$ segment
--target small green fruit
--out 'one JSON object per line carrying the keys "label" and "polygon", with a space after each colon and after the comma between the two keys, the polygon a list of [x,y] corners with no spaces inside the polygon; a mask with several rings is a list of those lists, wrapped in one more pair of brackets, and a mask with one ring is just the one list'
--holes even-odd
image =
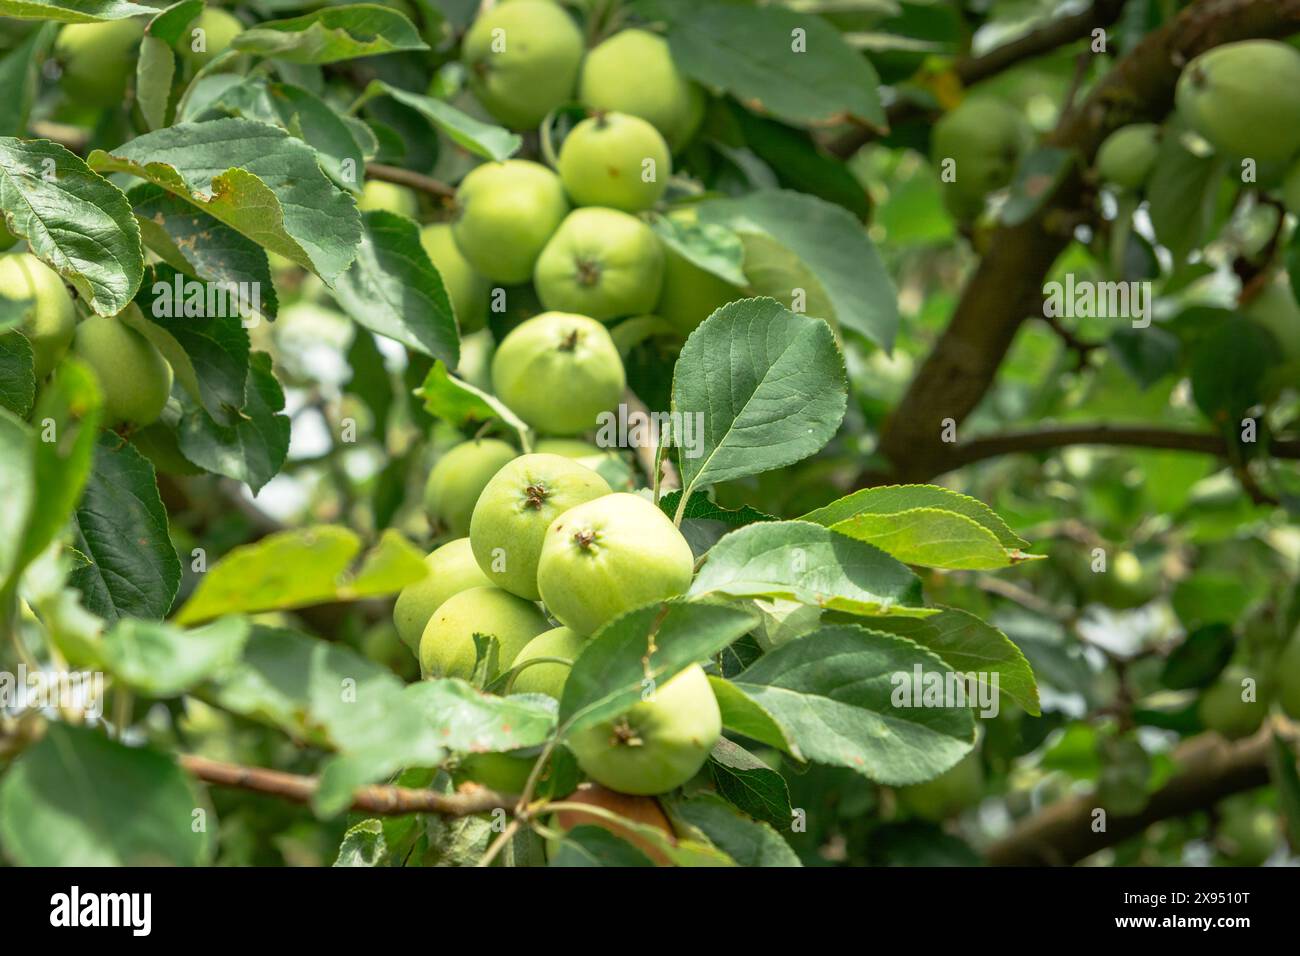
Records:
{"label": "small green fruit", "polygon": [[36,380],[44,379],[67,351],[73,340],[76,319],[74,303],[59,275],[32,254],[20,253],[0,257],[0,297],[19,301],[26,300],[30,303],[24,314],[21,329],[33,347]]}
{"label": "small green fruit", "polygon": [[486,163],[473,169],[461,182],[457,194],[460,215],[453,225],[453,235],[460,251],[473,268],[488,279],[508,284],[520,284],[530,279],[539,256],[564,219],[569,207],[560,178],[545,166],[525,160],[508,160],[502,163]]}
{"label": "small green fruit", "polygon": [[558,159],[558,170],[569,197],[577,206],[601,206],[629,212],[636,212],[651,208],[663,194],[672,171],[671,156],[666,142],[654,126],[639,117],[620,113],[604,113],[584,120],[574,127],[563,142]]}
{"label": "small green fruit", "polygon": [[1300,149],[1300,51],[1284,43],[1270,40],[1249,40],[1221,45],[1194,58],[1183,70],[1176,88],[1177,111],[1190,127],[1231,158],[1252,158],[1262,165],[1288,162]]}
{"label": "small green fruit", "polygon": [[1255,691],[1256,699],[1252,701],[1244,700],[1243,696],[1246,692],[1243,682],[1252,675],[1239,667],[1229,667],[1203,692],[1198,705],[1198,713],[1204,726],[1231,740],[1245,738],[1256,732],[1262,724],[1267,710],[1266,700],[1258,681]]}
{"label": "small green fruit", "polygon": [[599,414],[616,408],[625,389],[625,375],[621,358],[607,328],[589,317],[559,312],[547,312],[523,322],[508,334],[496,350],[492,365],[493,392],[527,423],[545,435],[573,435],[595,428]]}
{"label": "small green fruit", "polygon": [[698,665],[692,665],[658,688],[650,699],[637,704],[622,715],[580,729],[570,737],[569,744],[582,770],[596,782],[621,793],[641,795],[662,794],[683,785],[700,770],[721,734],[721,715],[705,671]]}
{"label": "small green fruit", "polygon": [[[717,309],[743,295],[742,290],[712,273],[696,265],[664,244],[664,269],[660,298],[654,311],[671,325],[683,338],[687,336]],[[693,211],[682,210],[669,214],[669,219],[684,224],[694,222],[695,218]]]}
{"label": "small green fruit", "polygon": [[567,627],[559,627],[540,634],[521,650],[513,662],[514,667],[539,658],[555,658],[568,662],[563,664],[552,662],[534,664],[519,672],[515,678],[511,693],[536,693],[545,694],[559,700],[573,663],[581,652],[587,641]]}
{"label": "small green fruit", "polygon": [[363,212],[372,211],[384,211],[412,219],[417,219],[419,211],[418,199],[412,191],[405,187],[380,180],[367,180],[357,201],[357,208]]}
{"label": "small green fruit", "polygon": [[491,586],[492,582],[480,569],[474,557],[468,538],[459,538],[432,551],[424,560],[429,574],[422,580],[406,586],[399,593],[394,606],[393,619],[400,638],[414,653],[418,653],[419,643],[424,630],[436,610],[450,597],[470,588]]}
{"label": "small green fruit", "polygon": [[452,775],[453,781],[457,786],[466,781],[472,781],[503,794],[521,794],[525,788],[536,760],[536,755],[518,756],[510,752],[500,753],[470,753],[462,757],[456,770]]}
{"label": "small green fruit", "polygon": [[0,251],[8,250],[14,246],[18,241],[18,237],[8,230],[3,214],[0,214]]}
{"label": "small green fruit", "polygon": [[430,260],[439,273],[454,310],[461,333],[468,334],[483,328],[486,323],[490,286],[487,280],[472,268],[455,243],[450,224],[440,223],[427,226],[420,233],[421,243]]}
{"label": "small green fruit", "polygon": [[659,240],[644,222],[626,213],[598,207],[576,209],[565,219],[538,258],[534,272],[534,284],[543,303],[549,310],[574,312],[603,321],[652,311],[660,294],[663,271],[663,251]]}
{"label": "small green fruit", "polygon": [[510,668],[516,656],[535,636],[549,628],[546,619],[534,604],[495,587],[474,587],[451,596],[436,610],[426,626],[419,643],[419,656],[422,674],[425,678],[454,677],[469,680],[473,675],[476,658],[475,634],[497,639],[498,649],[495,666],[487,668],[487,678],[491,680]]}
{"label": "small green fruit", "polygon": [[578,75],[584,48],[582,33],[561,5],[547,0],[515,0],[497,5],[479,17],[465,35],[462,52],[471,89],[485,108],[499,121],[515,129],[535,128],[550,112],[570,101]]}
{"label": "small green fruit", "polygon": [[424,491],[424,508],[434,525],[462,537],[468,534],[472,513],[481,492],[498,470],[515,457],[516,451],[504,442],[494,439],[480,439],[461,443],[450,450],[438,460],[429,474]]}
{"label": "small green fruit", "polygon": [[704,112],[704,95],[700,87],[687,79],[674,65],[667,40],[644,30],[626,29],[607,39],[590,51],[582,67],[578,96],[583,106],[594,112],[620,112],[640,117],[656,127],[674,152],[685,146],[698,127]]}
{"label": "small green fruit", "polygon": [[131,304],[122,314],[112,317],[90,316],[77,325],[72,349],[75,355],[88,364],[96,376],[102,393],[105,424],[129,424],[139,427],[151,424],[159,418],[170,394],[173,378],[172,369],[157,348],[143,335],[123,320],[131,312],[136,321],[144,322],[137,305]]}
{"label": "small green fruit", "polygon": [[483,328],[474,332],[463,334],[461,339],[460,360],[456,371],[459,378],[484,391],[491,391],[491,363],[495,350],[495,344],[489,329]]}
{"label": "small green fruit", "polygon": [[1162,580],[1158,567],[1152,563],[1144,564],[1132,551],[1121,551],[1114,555],[1105,572],[1095,573],[1095,599],[1108,607],[1118,610],[1128,610],[1150,603],[1161,592]]}
{"label": "small green fruit", "polygon": [[954,180],[943,184],[945,203],[958,219],[971,220],[977,217],[988,194],[1005,187],[1011,182],[1017,163],[1028,143],[1028,128],[1020,112],[1000,99],[985,97],[967,99],[937,122],[933,129],[931,153],[935,165],[940,168],[946,159],[955,161]]}
{"label": "small green fruit", "polygon": [[1294,720],[1300,720],[1300,633],[1289,641],[1278,660],[1278,701],[1283,711]]}
{"label": "small green fruit", "polygon": [[949,770],[932,780],[919,784],[898,788],[897,793],[900,805],[914,816],[934,822],[939,822],[955,815],[978,801],[984,791],[984,770],[977,751],[972,751]]}
{"label": "small green fruit", "polygon": [[538,585],[543,601],[557,620],[583,635],[592,635],[608,622],[634,608],[683,594],[692,580],[694,560],[690,546],[671,520],[647,499],[628,493],[615,493],[575,507],[558,517],[547,530],[538,567]]}
{"label": "small green fruit", "polygon": [[1099,176],[1103,181],[1128,190],[1138,190],[1143,186],[1155,165],[1160,149],[1160,127],[1150,123],[1141,123],[1123,127],[1110,134],[1098,150],[1096,165]]}
{"label": "small green fruit", "polygon": [[1216,832],[1216,841],[1223,853],[1225,861],[1237,866],[1259,867],[1270,857],[1281,841],[1282,829],[1277,813],[1266,807],[1230,805],[1225,809]]}
{"label": "small green fruit", "polygon": [[[192,65],[196,70],[206,65],[230,47],[235,38],[245,30],[242,22],[232,14],[224,10],[210,7],[204,9],[181,40],[180,50],[181,58]],[[202,52],[193,49],[197,38],[194,31],[201,28],[204,32],[204,48]]]}
{"label": "small green fruit", "polygon": [[136,18],[91,23],[70,24],[61,28],[54,48],[55,56],[62,65],[61,86],[68,98],[78,105],[102,109],[121,106],[128,82],[134,74],[136,61],[135,51],[144,33],[143,21]]}
{"label": "small green fruit", "polygon": [[537,583],[537,566],[548,527],[558,517],[573,507],[611,493],[608,484],[595,472],[569,459],[553,455],[529,454],[512,460],[499,470],[486,485],[474,509],[470,525],[470,538],[474,555],[480,567],[496,585],[526,599],[537,600],[540,596]]}
{"label": "small green fruit", "polygon": [[[661,830],[669,841],[675,844],[676,840],[670,822],[655,798],[620,793],[590,782],[583,782],[575,792],[563,798],[565,803],[593,806],[635,823]],[[580,826],[594,826],[606,830],[645,853],[657,866],[670,866],[671,861],[657,842],[628,827],[597,814],[574,809],[556,812],[551,819],[552,826],[563,833]],[[547,857],[553,859],[559,851],[561,840],[551,840],[547,846]]]}

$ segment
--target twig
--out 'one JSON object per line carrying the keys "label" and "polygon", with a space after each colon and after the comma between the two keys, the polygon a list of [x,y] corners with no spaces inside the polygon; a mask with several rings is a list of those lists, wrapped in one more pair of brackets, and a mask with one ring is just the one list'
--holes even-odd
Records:
{"label": "twig", "polygon": [[366,168],[367,177],[405,186],[441,199],[449,199],[455,196],[456,190],[451,186],[429,176],[399,167],[375,163],[369,163]]}
{"label": "twig", "polygon": [[[636,445],[633,450],[644,473],[651,481],[656,490],[669,491],[680,488],[680,478],[675,467],[667,456],[657,462],[660,438],[659,430],[645,403],[629,389],[624,392],[623,400],[630,422],[634,415],[643,417],[649,425],[650,441],[645,445]],[[656,464],[662,467],[662,471],[657,470]]]}

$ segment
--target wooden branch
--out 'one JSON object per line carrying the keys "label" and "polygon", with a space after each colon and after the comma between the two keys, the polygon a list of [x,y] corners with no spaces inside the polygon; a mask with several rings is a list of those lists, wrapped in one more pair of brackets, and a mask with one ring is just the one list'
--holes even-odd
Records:
{"label": "wooden branch", "polygon": [[[1035,216],[1019,226],[998,228],[989,243],[989,250],[970,279],[948,325],[882,429],[879,448],[892,465],[895,481],[924,480],[954,468],[953,445],[941,441],[945,420],[961,423],[982,401],[1024,319],[1040,311],[1045,277],[1073,234],[1068,226],[1091,201],[1077,165]],[[1117,127],[1140,119],[1161,119],[1172,107],[1174,90],[1182,66],[1194,56],[1217,45],[1254,37],[1281,37],[1300,30],[1300,0],[1198,0],[1168,24],[1148,36],[1094,87],[1087,99],[1065,115],[1047,142],[1090,161],[1104,137]]]}
{"label": "wooden branch", "polygon": [[366,166],[367,177],[404,186],[440,199],[449,199],[455,196],[455,188],[429,176],[399,167],[375,163],[371,163]]}
{"label": "wooden branch", "polygon": [[[354,793],[351,810],[376,815],[399,815],[415,813],[432,813],[445,816],[460,817],[502,809],[512,812],[519,798],[479,787],[448,795],[432,791],[393,786],[372,785],[358,788]],[[210,784],[255,792],[302,804],[310,803],[318,785],[317,778],[261,768],[254,768],[222,762],[191,754],[183,754],[178,757],[181,768],[196,778]]]}
{"label": "wooden branch", "polygon": [[1099,804],[1094,794],[1072,797],[1050,804],[1042,812],[1021,822],[1008,836],[986,848],[985,857],[992,865],[1070,865],[1143,832],[1151,824],[1207,808],[1229,795],[1266,785],[1269,780],[1269,763],[1272,745],[1272,728],[1267,722],[1260,734],[1234,744],[1211,732],[1188,740],[1173,753],[1180,771],[1151,796],[1145,809],[1130,817],[1108,812],[1104,832],[1094,832],[1094,813]]}

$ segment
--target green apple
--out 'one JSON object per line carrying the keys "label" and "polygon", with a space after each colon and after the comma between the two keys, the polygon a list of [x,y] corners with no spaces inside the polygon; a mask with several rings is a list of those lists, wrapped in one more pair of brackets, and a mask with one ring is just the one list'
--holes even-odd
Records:
{"label": "green apple", "polygon": [[479,566],[495,585],[530,600],[538,600],[537,566],[547,529],[554,520],[572,507],[611,493],[609,485],[594,471],[568,458],[546,454],[530,454],[515,458],[498,471],[485,486],[473,511],[470,526],[471,545]]}
{"label": "green apple", "polygon": [[468,538],[459,538],[437,548],[426,557],[427,577],[404,588],[398,593],[393,612],[394,624],[403,643],[417,653],[422,634],[430,619],[439,607],[450,597],[470,588],[491,586],[492,582],[480,569],[474,557]]}
{"label": "green apple", "polygon": [[1249,806],[1226,802],[1216,833],[1216,841],[1227,862],[1237,866],[1260,866],[1269,858],[1282,840],[1282,828],[1277,814],[1267,807],[1255,805]]}
{"label": "green apple", "polygon": [[552,237],[537,260],[534,272],[534,283],[541,301],[550,310],[579,313],[601,321],[652,311],[660,295],[663,271],[663,253],[661,243],[649,226],[627,213],[600,207],[584,207],[571,212]]}
{"label": "green apple", "polygon": [[581,769],[596,782],[621,793],[651,795],[665,793],[684,784],[700,770],[721,734],[720,710],[706,675],[701,667],[695,663],[659,687],[649,697],[620,715],[579,729],[570,736],[569,744]]}
{"label": "green apple", "polygon": [[1018,110],[1002,100],[990,97],[970,98],[939,119],[932,132],[931,157],[939,169],[946,160],[954,160],[953,181],[943,183],[945,204],[956,217],[963,220],[974,220],[983,208],[985,197],[990,193],[1003,188],[1011,182],[1017,164],[1029,141],[1027,124]]}
{"label": "green apple", "polygon": [[[684,338],[720,307],[743,296],[742,290],[705,269],[701,268],[664,244],[664,269],[660,297],[654,312],[668,322],[676,332]],[[697,219],[694,210],[678,210],[669,214],[668,219],[680,224],[691,224]]]}
{"label": "green apple", "polygon": [[1300,632],[1285,647],[1278,659],[1278,701],[1283,711],[1294,720],[1300,720]]}
{"label": "green apple", "polygon": [[30,254],[20,253],[0,257],[0,297],[29,302],[22,321],[21,330],[32,346],[36,378],[41,381],[50,373],[72,343],[76,321],[74,302],[60,276],[39,259]]}
{"label": "green apple", "polygon": [[558,620],[584,636],[596,633],[603,625],[635,607],[678,596],[687,590],[693,577],[694,559],[690,546],[672,521],[647,499],[631,493],[616,493],[576,506],[555,519],[547,530],[538,567],[538,585],[543,602]]}
{"label": "green apple", "polygon": [[1138,190],[1143,186],[1155,165],[1160,149],[1161,129],[1154,123],[1139,123],[1123,127],[1110,134],[1098,150],[1096,162],[1097,172],[1102,180],[1127,190]]}
{"label": "green apple", "polygon": [[1153,563],[1143,563],[1132,551],[1120,551],[1114,555],[1105,572],[1095,574],[1095,599],[1110,608],[1120,610],[1132,609],[1150,603],[1161,592],[1162,580],[1158,567]]}
{"label": "green apple", "polygon": [[545,166],[526,160],[508,160],[501,163],[485,163],[471,170],[461,182],[457,192],[458,217],[453,225],[453,236],[460,251],[473,268],[488,279],[508,284],[520,284],[532,278],[535,262],[568,213],[568,204],[560,178]]}
{"label": "green apple", "polygon": [[919,784],[901,787],[896,790],[900,806],[915,816],[935,823],[955,815],[978,801],[984,792],[984,771],[978,752],[973,750],[947,771],[932,780]]}
{"label": "green apple", "polygon": [[6,221],[2,213],[0,213],[0,251],[4,251],[13,247],[18,241],[18,237],[8,230]]}
{"label": "green apple", "polygon": [[1256,732],[1262,724],[1267,710],[1266,696],[1259,685],[1263,682],[1257,680],[1256,699],[1252,701],[1243,700],[1245,689],[1242,682],[1247,678],[1253,676],[1240,667],[1228,667],[1203,693],[1198,704],[1198,712],[1203,726],[1231,740],[1245,738]]}
{"label": "green apple", "polygon": [[516,130],[536,127],[551,111],[570,101],[578,75],[584,48],[582,33],[563,7],[549,0],[513,0],[498,4],[478,17],[465,35],[461,52],[472,92],[493,117]]}
{"label": "green apple", "polygon": [[425,226],[420,233],[421,244],[440,275],[456,316],[462,334],[472,333],[484,327],[486,323],[490,284],[466,260],[454,241],[451,224],[439,223]]}
{"label": "green apple", "polygon": [[491,363],[496,348],[490,329],[483,328],[461,336],[460,360],[456,370],[458,377],[484,391],[491,391]]}
{"label": "green apple", "polygon": [[619,113],[600,113],[578,123],[563,141],[558,159],[558,170],[567,193],[575,205],[607,207],[628,212],[636,212],[651,208],[662,196],[672,172],[671,156],[666,142],[654,126],[640,117]]}
{"label": "green apple", "polygon": [[135,321],[145,321],[134,303],[123,313],[114,317],[91,316],[83,320],[76,328],[72,350],[77,357],[88,364],[96,376],[103,396],[104,423],[109,425],[128,424],[139,427],[151,424],[159,418],[170,394],[173,378],[172,369],[160,352],[146,337],[126,323],[123,317],[132,311]]}
{"label": "green apple", "polygon": [[559,663],[551,661],[533,664],[518,672],[511,689],[511,693],[536,693],[548,695],[559,701],[570,670],[586,643],[585,638],[566,627],[558,627],[540,634],[521,650],[513,662],[513,668],[540,658],[553,658],[567,663]]}
{"label": "green apple", "polygon": [[1177,113],[1189,126],[1230,158],[1254,158],[1261,166],[1289,162],[1300,149],[1300,51],[1284,43],[1271,40],[1247,40],[1214,47],[1191,60],[1180,75],[1176,89]]}
{"label": "green apple", "polygon": [[473,510],[481,492],[495,474],[516,455],[515,450],[505,442],[495,439],[478,439],[464,442],[452,448],[438,460],[430,472],[424,490],[424,508],[431,521],[436,527],[445,529],[458,536],[467,535]]}
{"label": "green apple", "polygon": [[54,53],[62,68],[60,84],[67,97],[79,105],[103,109],[121,105],[130,79],[134,76],[136,61],[135,53],[144,31],[143,21],[137,18],[90,23],[75,23],[62,27],[55,42]]}
{"label": "green apple", "polygon": [[453,595],[443,602],[428,621],[419,641],[419,658],[423,677],[455,677],[468,680],[472,678],[477,654],[473,635],[495,638],[498,646],[495,664],[487,669],[487,679],[493,679],[511,666],[517,654],[537,635],[549,628],[546,619],[536,605],[498,588],[488,586],[470,588]]}
{"label": "green apple", "polygon": [[[209,7],[204,9],[181,39],[180,50],[181,58],[192,65],[195,70],[200,69],[229,48],[236,37],[244,31],[244,24],[231,13],[221,9]],[[197,29],[202,29],[204,40],[202,52],[194,49]]]}
{"label": "green apple", "polygon": [[[652,797],[636,796],[617,792],[591,782],[584,782],[571,794],[563,798],[564,803],[592,806],[608,812],[631,822],[660,830],[671,843],[676,841],[670,822],[657,800]],[[657,842],[633,829],[613,821],[604,816],[576,809],[565,809],[552,814],[550,826],[564,833],[579,826],[594,826],[606,830],[629,843],[645,854],[658,866],[668,866],[672,863]],[[559,851],[561,840],[550,840],[547,845],[547,856],[553,859]]]}
{"label": "green apple", "polygon": [[408,188],[385,181],[372,179],[367,180],[357,201],[357,208],[363,212],[372,211],[385,211],[412,219],[417,219],[419,211],[419,203],[414,193]]}
{"label": "green apple", "polygon": [[583,65],[577,95],[583,106],[594,112],[620,112],[640,117],[656,127],[675,153],[688,143],[703,117],[705,101],[702,89],[684,76],[673,62],[667,40],[657,35],[640,29],[625,29],[607,39],[590,51]]}
{"label": "green apple", "polygon": [[512,330],[498,346],[492,362],[493,392],[524,421],[545,435],[573,435],[595,428],[598,416],[617,407],[626,384],[622,360],[607,328],[587,316],[558,312],[547,312],[527,320]]}
{"label": "green apple", "polygon": [[459,764],[452,774],[453,783],[458,786],[465,781],[471,781],[503,794],[521,794],[525,788],[537,759],[537,755],[520,756],[511,752],[500,753],[487,752],[467,754],[460,758]]}

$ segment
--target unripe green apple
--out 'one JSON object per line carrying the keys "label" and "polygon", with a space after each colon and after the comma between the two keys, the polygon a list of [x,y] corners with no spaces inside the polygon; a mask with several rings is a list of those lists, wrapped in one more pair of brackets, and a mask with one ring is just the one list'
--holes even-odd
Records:
{"label": "unripe green apple", "polygon": [[564,140],[558,159],[558,170],[567,193],[575,205],[608,207],[628,212],[635,212],[651,208],[663,194],[672,171],[671,156],[666,142],[654,126],[640,117],[619,113],[600,113],[577,124]]}
{"label": "unripe green apple", "polygon": [[451,596],[436,610],[426,626],[419,642],[419,658],[423,677],[455,677],[468,680],[472,678],[476,659],[475,634],[495,638],[498,643],[496,666],[488,668],[487,677],[490,681],[510,667],[518,653],[537,635],[549,628],[546,618],[535,605],[503,590],[491,586],[471,588]]}
{"label": "unripe green apple", "polygon": [[452,775],[453,783],[458,786],[465,781],[472,781],[503,794],[522,794],[536,761],[537,755],[519,756],[511,752],[501,753],[469,753],[462,757],[457,768]]}
{"label": "unripe green apple", "polygon": [[53,52],[63,68],[60,83],[67,97],[79,105],[98,108],[116,107],[122,103],[127,85],[135,70],[135,50],[143,35],[144,25],[139,18],[131,18],[92,23],[70,24],[61,28]]}
{"label": "unripe green apple", "polygon": [[589,52],[582,68],[578,96],[583,106],[592,111],[626,113],[645,119],[657,128],[674,152],[685,146],[698,127],[704,112],[704,97],[702,89],[683,75],[673,62],[668,43],[664,38],[640,29],[626,29],[605,40]]}
{"label": "unripe green apple", "polygon": [[1240,667],[1228,667],[1203,693],[1198,704],[1198,711],[1202,724],[1208,729],[1214,731],[1231,740],[1247,737],[1256,732],[1262,724],[1267,710],[1266,696],[1257,680],[1256,699],[1252,701],[1243,700],[1245,689],[1242,682],[1247,678],[1253,676]]}
{"label": "unripe green apple", "polygon": [[[209,7],[204,9],[181,39],[180,48],[181,58],[192,65],[196,70],[206,65],[217,56],[229,48],[236,37],[244,31],[243,23],[232,14],[222,9]],[[194,31],[201,28],[204,32],[204,50],[200,52],[193,49],[196,37]]]}
{"label": "unripe green apple", "polygon": [[582,33],[561,5],[547,0],[515,0],[497,5],[477,18],[464,37],[462,55],[471,89],[490,114],[504,124],[516,129],[535,128],[551,111],[570,101],[578,75],[584,48]]}
{"label": "unripe green apple", "polygon": [[2,213],[0,213],[0,251],[8,250],[18,242],[18,237],[8,230],[6,221]]}
{"label": "unripe green apple", "polygon": [[1110,561],[1106,571],[1092,575],[1095,584],[1094,598],[1111,609],[1126,610],[1142,606],[1150,602],[1161,592],[1162,580],[1158,567],[1151,563],[1144,564],[1132,551],[1119,551]]}
{"label": "unripe green apple", "polygon": [[493,392],[530,426],[547,435],[572,435],[595,428],[598,414],[614,409],[622,397],[626,382],[621,357],[607,329],[589,317],[561,312],[547,312],[527,320],[511,331],[499,345],[492,361]]}
{"label": "unripe green apple", "polygon": [[963,220],[973,220],[982,209],[986,195],[1009,185],[1020,157],[1028,143],[1028,127],[1020,112],[1000,99],[982,97],[968,99],[939,119],[932,131],[931,158],[938,169],[950,158],[955,164],[953,181],[943,183],[945,202],[956,217]]}
{"label": "unripe green apple", "polygon": [[36,379],[43,380],[71,346],[76,322],[74,303],[59,275],[32,254],[20,253],[0,257],[0,297],[29,303],[22,320],[21,330],[32,346]]}
{"label": "unripe green apple", "polygon": [[554,658],[568,663],[547,662],[534,664],[517,673],[511,689],[511,693],[535,693],[544,694],[559,700],[573,663],[578,657],[586,643],[586,639],[565,627],[558,627],[540,634],[519,652],[511,666],[517,667],[529,661],[541,658]]}
{"label": "unripe green apple", "polygon": [[1143,186],[1155,165],[1160,149],[1161,127],[1151,123],[1139,123],[1123,127],[1110,134],[1100,147],[1097,156],[1096,167],[1101,180],[1128,190],[1138,190]]}
{"label": "unripe green apple", "polygon": [[462,537],[468,534],[472,513],[481,492],[498,470],[515,457],[516,451],[505,442],[495,439],[480,439],[463,442],[451,449],[436,462],[427,479],[424,492],[424,508],[432,523]]}
{"label": "unripe green apple", "polygon": [[96,376],[103,396],[104,420],[106,424],[129,424],[139,427],[151,424],[159,418],[169,396],[173,378],[172,369],[160,352],[145,336],[126,323],[123,318],[129,311],[137,321],[145,321],[133,302],[124,313],[114,317],[90,316],[77,325],[72,349],[74,354],[89,365]]}
{"label": "unripe green apple", "polygon": [[[614,791],[591,782],[584,782],[571,794],[563,798],[563,802],[592,806],[607,811],[632,822],[661,830],[672,843],[676,842],[670,822],[654,797],[635,796]],[[594,826],[606,830],[637,848],[659,866],[670,866],[671,862],[657,843],[636,831],[596,814],[576,809],[565,809],[552,815],[550,825],[564,833],[579,826]],[[553,859],[559,851],[561,841],[554,840],[547,843],[547,856]]]}
{"label": "unripe green apple", "polygon": [[471,546],[479,566],[495,585],[529,600],[538,601],[537,566],[547,529],[554,520],[572,507],[611,493],[609,486],[597,473],[570,459],[548,454],[528,454],[514,459],[499,470],[484,488],[473,511],[470,527]]}
{"label": "unripe green apple", "polygon": [[534,272],[534,284],[543,303],[550,310],[573,312],[604,320],[650,312],[657,302],[662,285],[663,255],[661,243],[649,226],[627,213],[600,207],[584,207],[571,212],[552,237],[537,260]]}
{"label": "unripe green apple", "polygon": [[571,735],[569,743],[581,769],[596,782],[621,793],[652,795],[664,793],[683,785],[700,770],[721,734],[721,715],[706,673],[695,663],[659,687],[648,700],[642,701],[617,717],[582,728]]}
{"label": "unripe green apple", "polygon": [[1279,270],[1277,274],[1260,288],[1258,293],[1245,307],[1242,314],[1270,331],[1275,337],[1281,347],[1282,357],[1289,361],[1300,361],[1300,305],[1297,304],[1290,280],[1285,270]]}
{"label": "unripe green apple", "polygon": [[459,538],[441,546],[424,558],[428,573],[424,579],[406,586],[399,593],[394,606],[393,619],[400,638],[414,653],[418,653],[419,644],[424,630],[436,610],[450,597],[470,588],[491,586],[492,582],[480,569],[474,557],[468,538]]}
{"label": "unripe green apple", "polygon": [[[654,311],[665,320],[683,337],[687,336],[717,309],[744,295],[742,290],[707,270],[701,268],[665,244],[663,281],[659,300]],[[669,214],[669,219],[681,223],[693,222],[696,217],[692,210],[680,210]]]}
{"label": "unripe green apple", "polygon": [[690,546],[672,521],[648,500],[632,493],[616,493],[582,504],[560,515],[547,530],[538,567],[538,586],[544,603],[558,620],[584,636],[596,633],[603,625],[633,608],[677,596],[687,591],[693,576],[694,560]]}
{"label": "unripe green apple", "polygon": [[501,163],[485,163],[470,171],[461,182],[457,192],[458,217],[453,225],[453,236],[460,251],[473,268],[488,279],[509,284],[519,284],[531,279],[536,260],[564,219],[569,207],[560,178],[542,165],[524,160],[508,160]]}
{"label": "unripe green apple", "polygon": [[1216,842],[1223,852],[1225,860],[1236,866],[1260,866],[1270,857],[1281,841],[1282,829],[1277,813],[1266,807],[1229,805],[1224,809],[1216,833]]}
{"label": "unripe green apple", "polygon": [[1278,659],[1278,701],[1283,711],[1294,720],[1300,720],[1300,633],[1288,642]]}
{"label": "unripe green apple", "polygon": [[977,751],[972,751],[950,769],[934,779],[920,784],[901,787],[896,790],[900,805],[914,816],[934,822],[939,822],[960,812],[978,801],[984,792],[984,770]]}
{"label": "unripe green apple", "polygon": [[1270,40],[1249,40],[1217,46],[1194,58],[1182,71],[1176,89],[1177,111],[1189,126],[1230,158],[1252,158],[1262,165],[1288,162],[1300,149],[1300,51],[1284,43]]}
{"label": "unripe green apple", "polygon": [[418,200],[414,193],[408,188],[385,181],[372,179],[366,182],[357,201],[357,208],[363,212],[370,211],[384,211],[416,220],[419,212]]}
{"label": "unripe green apple", "polygon": [[472,333],[483,328],[486,323],[490,284],[466,260],[454,241],[451,224],[439,223],[425,226],[420,233],[421,244],[440,275],[456,316],[461,334]]}

